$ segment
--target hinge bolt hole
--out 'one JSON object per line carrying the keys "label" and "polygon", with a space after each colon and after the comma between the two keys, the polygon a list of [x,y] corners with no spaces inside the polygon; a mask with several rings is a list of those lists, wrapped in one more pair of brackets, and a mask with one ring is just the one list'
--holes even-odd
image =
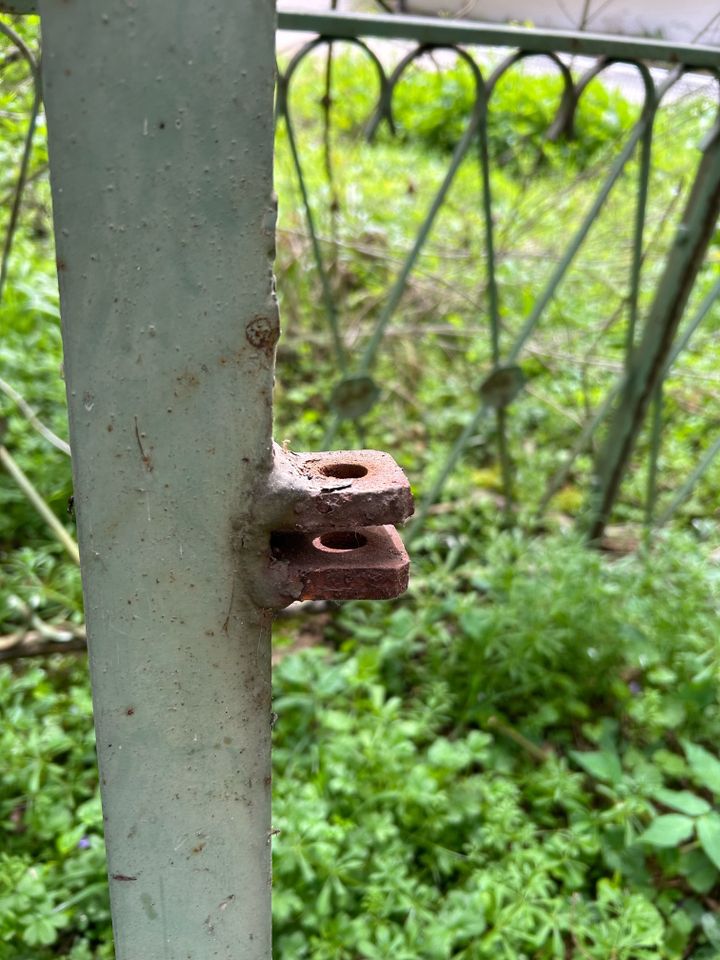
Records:
{"label": "hinge bolt hole", "polygon": [[340,479],[355,479],[367,476],[368,470],[364,465],[353,463],[332,463],[321,466],[318,471],[326,477]]}
{"label": "hinge bolt hole", "polygon": [[323,534],[314,540],[314,545],[330,550],[341,552],[345,552],[358,549],[366,545],[368,539],[362,534],[355,531],[334,531]]}

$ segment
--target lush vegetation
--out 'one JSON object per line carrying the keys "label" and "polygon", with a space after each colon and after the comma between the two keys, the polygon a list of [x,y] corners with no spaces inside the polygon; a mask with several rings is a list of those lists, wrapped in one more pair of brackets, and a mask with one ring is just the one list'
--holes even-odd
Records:
{"label": "lush vegetation", "polygon": [[[579,505],[590,462],[586,456],[554,504],[540,536],[523,504],[532,504],[606,386],[624,345],[628,234],[634,193],[631,168],[595,229],[524,364],[530,392],[512,408],[511,433],[519,504],[514,529],[505,529],[492,434],[478,436],[415,546],[412,590],[400,603],[354,605],[280,621],[275,637],[281,657],[275,671],[275,890],[276,956],[288,960],[465,960],[545,958],[584,960],[709,960],[720,956],[719,572],[712,470],[697,487],[676,526],[625,556],[590,552],[566,527]],[[0,666],[1,755],[0,960],[103,959],[112,953],[88,680],[84,658],[58,657]],[[468,77],[461,69],[419,70],[397,91],[398,142],[383,132],[372,150],[358,136],[372,90],[370,75],[350,56],[337,58],[333,189],[326,183],[317,66],[302,68],[293,97],[306,171],[349,345],[362,343],[460,132],[469,101]],[[384,398],[365,426],[364,441],[397,452],[420,492],[476,401],[478,383],[488,362],[477,171],[469,159],[459,173],[378,363]],[[503,83],[491,128],[505,338],[517,329],[547,269],[637,113],[636,106],[594,81],[574,144],[549,144],[541,138],[559,91],[552,77],[523,76]],[[0,372],[58,434],[66,435],[59,326],[41,124],[8,286],[0,310]],[[328,394],[337,375],[322,318],[303,218],[282,126],[278,134],[277,182],[281,208],[278,271],[285,330],[279,361],[278,436],[299,449],[319,444],[328,416]],[[53,627],[56,635],[82,622],[79,575],[10,478],[0,474],[0,636]],[[661,480],[668,493],[682,481],[715,429],[712,345],[719,317],[714,313],[668,385]],[[696,100],[668,109],[657,130],[644,304],[696,158],[692,151],[712,113],[706,101]],[[70,464],[31,428],[12,400],[0,393],[3,442],[69,529]],[[8,198],[29,91],[21,64],[0,62],[0,192]],[[644,486],[642,447],[618,512],[635,546]],[[716,251],[700,281],[695,303],[715,278]]]}

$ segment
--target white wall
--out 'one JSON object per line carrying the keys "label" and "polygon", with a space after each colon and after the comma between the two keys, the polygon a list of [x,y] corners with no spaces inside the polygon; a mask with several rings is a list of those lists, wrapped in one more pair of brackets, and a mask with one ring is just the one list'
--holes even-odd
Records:
{"label": "white wall", "polygon": [[687,42],[695,40],[710,45],[720,45],[720,0],[407,0],[409,11],[421,14],[435,14],[440,12],[488,21],[529,21],[538,26],[565,29],[577,28],[585,21],[584,28],[593,32],[634,34]]}

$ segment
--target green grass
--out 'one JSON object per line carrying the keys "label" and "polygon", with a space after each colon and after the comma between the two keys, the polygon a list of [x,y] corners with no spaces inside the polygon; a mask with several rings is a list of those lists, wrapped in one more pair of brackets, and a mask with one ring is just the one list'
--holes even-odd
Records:
{"label": "green grass", "polygon": [[[709,958],[718,955],[714,910],[720,885],[720,849],[702,825],[715,826],[720,795],[720,761],[711,753],[718,738],[718,570],[692,539],[673,537],[649,559],[634,556],[610,564],[567,536],[533,541],[507,533],[436,563],[419,564],[410,594],[402,604],[348,604],[327,624],[304,621],[302,630],[316,633],[316,647],[284,657],[275,672],[275,792],[274,799],[276,956],[294,958],[457,958],[524,957]],[[59,660],[47,665],[0,669],[5,775],[0,805],[7,833],[0,873],[3,957],[106,956],[109,930],[89,698],[83,661]],[[277,641],[293,641],[296,625],[282,622]]]}
{"label": "green grass", "polygon": [[[531,507],[621,361],[626,312],[617,310],[626,292],[634,167],[630,168],[590,236],[522,364],[530,387],[511,409],[510,434],[520,508],[516,530],[504,530],[493,431],[478,434],[415,547],[409,595],[395,603],[357,603],[277,624],[274,641],[283,655],[275,671],[274,883],[275,955],[283,960],[531,960],[712,960],[720,956],[720,735],[716,467],[703,478],[676,524],[649,548],[609,558],[588,550],[565,529],[580,507],[591,466],[586,456],[554,504],[543,537],[532,534]],[[84,658],[67,656],[0,666],[1,755],[0,960],[108,960],[112,950],[88,679]],[[317,67],[300,76],[294,102],[310,190],[325,243],[345,335],[354,355],[362,345],[443,172],[469,103],[467,76],[419,71],[397,93],[398,142],[383,133],[371,150],[360,142],[361,119],[371,105],[372,83],[355,58],[336,61],[338,130],[332,148],[340,210],[331,217],[319,121]],[[489,363],[478,172],[470,159],[460,171],[384,344],[375,374],[384,391],[361,436],[348,425],[338,443],[375,445],[395,452],[421,494],[472,410]],[[543,143],[541,132],[559,92],[552,77],[503,82],[490,132],[505,346],[509,343],[637,110],[596,82],[577,124],[582,135],[573,145]],[[317,447],[329,419],[328,396],[337,377],[284,132],[279,129],[276,177],[280,203],[278,274],[284,329],[279,356],[276,435],[298,449]],[[0,377],[12,383],[57,433],[67,435],[47,182],[39,175],[28,191],[7,296],[0,310]],[[9,478],[0,474],[0,636],[48,621],[82,623],[79,576]],[[713,345],[720,317],[715,310],[668,384],[661,478],[665,497],[682,481],[717,427]],[[693,150],[710,119],[709,107],[697,102],[675,105],[659,118],[648,231],[653,243],[642,300],[646,304],[696,159]],[[0,394],[6,445],[69,528],[70,463],[34,433],[10,401]],[[642,442],[616,514],[634,537],[642,511],[646,441]],[[3,78],[0,110],[21,117],[29,95],[20,71]],[[21,141],[19,120],[11,119],[0,130],[0,156],[15,158]],[[717,275],[716,246],[693,297],[696,304]],[[32,170],[46,162],[41,128]],[[0,187],[11,185],[6,163]]]}

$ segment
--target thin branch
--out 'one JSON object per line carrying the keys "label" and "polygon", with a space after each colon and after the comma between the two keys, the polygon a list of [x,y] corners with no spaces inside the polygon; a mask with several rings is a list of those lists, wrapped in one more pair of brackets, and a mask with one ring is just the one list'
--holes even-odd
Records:
{"label": "thin branch", "polygon": [[6,394],[15,404],[31,425],[50,443],[56,448],[69,457],[71,456],[71,450],[69,444],[56,435],[55,433],[42,423],[27,402],[11,385],[0,377],[0,391]]}
{"label": "thin branch", "polygon": [[[25,186],[33,182],[49,171],[49,164],[45,162],[39,164],[32,172],[27,175],[25,182]],[[4,207],[12,200],[15,191],[12,189],[5,194],[0,200],[0,208]],[[17,122],[23,118],[3,114],[2,116],[7,119],[11,119]]]}
{"label": "thin branch", "polygon": [[[58,636],[54,637],[46,630],[30,630],[24,633],[0,637],[0,662],[6,662],[28,657],[46,656],[56,653],[84,653],[87,649],[86,633],[84,628],[68,624],[59,625]],[[60,638],[60,633],[71,635],[67,638]]]}
{"label": "thin branch", "polygon": [[495,716],[490,716],[487,721],[487,727],[495,730],[512,740],[526,752],[535,760],[542,763],[546,762],[553,751],[541,748],[534,744],[517,730],[501,721]]}
{"label": "thin branch", "polygon": [[5,23],[0,20],[0,32],[13,42],[20,51],[27,62],[31,71],[34,88],[34,96],[18,175],[5,240],[0,258],[0,303],[2,302],[5,285],[7,279],[10,255],[19,219],[21,203],[28,174],[35,130],[41,102],[41,89],[38,62],[20,36]]}
{"label": "thin branch", "polygon": [[717,11],[699,32],[697,32],[693,38],[692,42],[696,43],[717,23],[720,19],[720,11]]}
{"label": "thin branch", "polygon": [[78,547],[74,540],[60,522],[57,517],[13,458],[5,446],[0,445],[0,462],[15,481],[23,493],[48,525],[56,538],[61,544],[75,563],[79,565],[80,559]]}

